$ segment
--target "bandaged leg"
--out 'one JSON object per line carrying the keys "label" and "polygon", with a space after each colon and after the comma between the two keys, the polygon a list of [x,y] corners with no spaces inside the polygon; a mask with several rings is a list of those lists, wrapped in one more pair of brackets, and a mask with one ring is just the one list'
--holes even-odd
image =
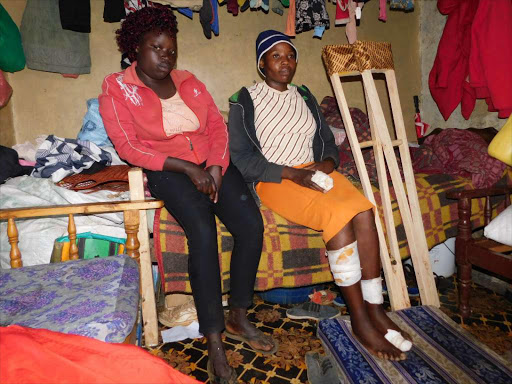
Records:
{"label": "bandaged leg", "polygon": [[336,285],[343,287],[350,286],[361,280],[361,269],[359,256],[357,246],[357,241],[356,241],[338,250],[327,251],[330,266]]}
{"label": "bandaged leg", "polygon": [[371,304],[383,304],[382,283],[382,279],[379,277],[374,279],[366,280],[362,280],[361,285],[363,300],[364,300]]}
{"label": "bandaged leg", "polygon": [[[374,279],[366,280],[362,280],[361,283],[363,300],[364,300],[371,304],[377,304],[379,305],[383,303],[382,284],[382,279],[379,277]],[[403,352],[406,352],[410,350],[413,344],[408,340],[404,339],[400,332],[396,331],[397,330],[388,329],[385,338],[387,340],[394,346]]]}

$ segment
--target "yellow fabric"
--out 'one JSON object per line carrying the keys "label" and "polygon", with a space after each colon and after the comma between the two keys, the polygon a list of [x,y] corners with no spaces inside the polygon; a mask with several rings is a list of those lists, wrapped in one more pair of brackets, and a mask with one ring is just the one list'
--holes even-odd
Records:
{"label": "yellow fabric", "polygon": [[318,231],[323,231],[322,235],[324,242],[328,242],[332,238],[359,213],[372,209],[373,205],[342,175],[336,171],[330,174],[334,182],[334,187],[326,193],[319,192],[299,185],[289,180],[284,180],[280,183],[268,183],[260,182],[256,187],[257,192],[263,204],[288,220]]}
{"label": "yellow fabric", "polygon": [[488,154],[493,157],[501,161],[510,166],[512,166],[512,114],[505,124],[497,134],[491,142],[488,148]]}

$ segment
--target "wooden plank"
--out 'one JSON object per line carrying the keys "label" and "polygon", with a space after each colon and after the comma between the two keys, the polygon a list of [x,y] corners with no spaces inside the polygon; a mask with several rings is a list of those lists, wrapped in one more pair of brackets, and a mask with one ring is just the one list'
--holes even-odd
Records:
{"label": "wooden plank", "polygon": [[408,301],[408,308],[410,304],[407,288],[403,270],[393,214],[391,198],[387,175],[386,165],[382,148],[382,144],[375,126],[376,124],[371,102],[369,102],[368,95],[365,89],[365,95],[371,132],[372,138],[375,144],[373,148],[379,184],[379,189],[381,197],[384,219],[387,231],[386,232],[392,261],[394,261],[395,269],[395,274],[386,280],[390,300],[393,310],[395,310],[392,302],[395,296],[406,296]]}
{"label": "wooden plank", "polygon": [[[139,249],[140,257],[141,287],[142,305],[144,332],[145,346],[154,346],[158,344],[158,326],[156,306],[151,259],[150,255],[149,234],[147,222],[147,215],[146,211],[140,211],[140,220],[138,236],[140,245]],[[139,168],[133,168],[128,173],[131,199],[138,200],[144,199],[144,191],[142,170]]]}
{"label": "wooden plank", "polygon": [[[386,280],[390,284],[388,287],[390,294],[390,302],[393,310],[396,310],[410,307],[410,303],[406,288],[401,262],[394,260],[392,261],[389,256],[381,221],[377,212],[375,219],[380,247],[380,255],[383,269]],[[364,161],[346,99],[343,90],[341,82],[338,74],[333,74],[330,78],[337,101],[343,120],[345,128],[351,147],[354,158],[365,196],[376,206],[377,206],[368,174]]]}
{"label": "wooden plank", "polygon": [[[430,260],[426,246],[425,231],[421,231],[417,223],[412,218],[412,209],[421,217],[419,206],[415,207],[411,207],[405,191],[388,130],[371,71],[362,71],[363,83],[374,112],[377,132],[382,142],[384,154],[391,177],[402,220],[406,234],[416,275],[421,298],[423,305],[430,305],[439,306],[439,300],[430,264]],[[412,174],[412,165],[409,157],[409,163],[405,157],[402,164],[404,169],[410,168]],[[406,142],[406,137],[398,137]],[[414,194],[416,191],[414,184],[414,192],[407,190]]]}
{"label": "wooden plank", "polygon": [[0,210],[0,219],[37,217],[46,216],[54,216],[74,214],[90,214],[114,212],[118,212],[130,210],[136,210],[155,209],[163,207],[163,202],[158,200],[144,200],[140,200],[130,201],[104,202],[80,204],[60,205],[37,207],[31,207],[8,209]]}
{"label": "wooden plank", "polygon": [[[399,96],[395,72],[394,70],[385,70],[386,81],[397,138],[402,139],[403,143],[399,148],[409,204],[412,218],[418,251],[419,260],[412,260],[422,300],[422,304],[429,305],[440,306],[439,296],[436,287],[434,277],[431,266],[429,252],[425,234],[421,211],[412,164]],[[418,263],[422,266],[419,270],[415,267]]]}
{"label": "wooden plank", "polygon": [[[374,146],[375,144],[374,140],[370,140],[372,141],[368,141],[360,142],[359,145],[361,149]],[[398,146],[402,144],[402,140],[393,140],[392,142],[392,146]]]}

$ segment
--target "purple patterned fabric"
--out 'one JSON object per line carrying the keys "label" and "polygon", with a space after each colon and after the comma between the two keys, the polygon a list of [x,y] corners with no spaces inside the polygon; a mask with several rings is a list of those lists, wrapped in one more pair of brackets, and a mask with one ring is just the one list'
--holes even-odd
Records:
{"label": "purple patterned fabric", "polygon": [[139,301],[139,270],[136,262],[125,254],[106,258],[70,261],[64,263],[32,266],[18,269],[3,269],[0,275],[0,326],[15,324],[33,328],[42,328],[65,333],[82,335],[109,342],[123,342],[132,330],[137,317]]}

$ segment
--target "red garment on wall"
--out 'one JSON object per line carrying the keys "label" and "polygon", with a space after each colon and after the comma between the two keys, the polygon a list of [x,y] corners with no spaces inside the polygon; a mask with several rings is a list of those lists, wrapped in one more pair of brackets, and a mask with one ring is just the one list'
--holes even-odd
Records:
{"label": "red garment on wall", "polygon": [[[472,26],[471,51],[469,61],[469,72],[470,86],[474,91],[474,98],[485,98],[489,106],[489,111],[498,111],[498,118],[508,118],[512,111],[512,0],[481,0]],[[473,106],[462,112],[464,117],[468,119],[474,107],[474,101]]]}
{"label": "red garment on wall", "polygon": [[200,382],[177,371],[161,359],[140,348],[133,345],[108,343],[83,336],[67,334],[41,329],[33,329],[15,325],[0,328],[0,382],[4,384],[64,384],[68,383],[81,384],[200,384]]}
{"label": "red garment on wall", "polygon": [[510,65],[512,56],[512,0],[438,0],[438,8],[441,13],[449,15],[439,44],[436,58],[429,76],[429,85],[431,93],[444,119],[447,120],[455,108],[461,103],[461,113],[467,120],[474,109],[476,98],[486,98],[489,105],[489,111],[499,110],[499,117],[508,117],[512,109],[512,70]]}

